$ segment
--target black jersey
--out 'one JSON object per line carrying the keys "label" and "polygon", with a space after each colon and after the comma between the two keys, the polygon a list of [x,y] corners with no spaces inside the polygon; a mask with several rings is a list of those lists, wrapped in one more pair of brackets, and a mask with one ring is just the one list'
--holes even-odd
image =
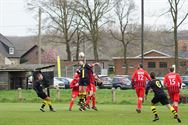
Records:
{"label": "black jersey", "polygon": [[90,69],[91,71],[91,66],[86,63],[85,65],[84,63],[81,67],[80,71],[81,73],[80,72],[81,78],[89,78],[89,73],[88,73]]}
{"label": "black jersey", "polygon": [[42,81],[36,81],[34,85],[34,89],[36,92],[37,93],[43,93],[43,88],[42,84],[43,86]]}
{"label": "black jersey", "polygon": [[156,79],[152,79],[152,80],[148,82],[145,94],[147,95],[150,88],[152,89],[155,95],[156,96],[165,95],[165,93],[163,89],[163,85],[161,84],[160,80]]}

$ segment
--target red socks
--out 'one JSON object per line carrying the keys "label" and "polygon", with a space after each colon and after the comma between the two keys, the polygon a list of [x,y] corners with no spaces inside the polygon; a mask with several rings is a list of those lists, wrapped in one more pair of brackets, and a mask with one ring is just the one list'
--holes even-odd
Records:
{"label": "red socks", "polygon": [[87,106],[90,102],[91,97],[89,96],[87,96],[86,100],[86,104]]}
{"label": "red socks", "polygon": [[73,103],[74,103],[71,99],[70,103],[70,107],[68,108],[72,109]]}
{"label": "red socks", "polygon": [[95,107],[96,103],[96,98],[94,97],[92,97],[92,107]]}
{"label": "red socks", "polygon": [[142,100],[138,99],[137,106],[138,109],[141,109],[142,107]]}
{"label": "red socks", "polygon": [[173,106],[174,110],[178,113],[178,106]]}

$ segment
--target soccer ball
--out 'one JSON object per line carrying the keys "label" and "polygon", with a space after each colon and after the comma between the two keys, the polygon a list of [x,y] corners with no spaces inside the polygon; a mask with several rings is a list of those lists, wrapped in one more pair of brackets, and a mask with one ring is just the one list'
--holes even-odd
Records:
{"label": "soccer ball", "polygon": [[85,56],[83,52],[80,52],[79,55],[80,58],[84,58],[84,56]]}

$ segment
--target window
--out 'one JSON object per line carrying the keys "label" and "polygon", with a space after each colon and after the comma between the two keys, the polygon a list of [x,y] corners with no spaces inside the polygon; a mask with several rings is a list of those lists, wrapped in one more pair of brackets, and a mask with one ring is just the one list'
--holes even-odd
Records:
{"label": "window", "polygon": [[156,63],[154,62],[148,62],[148,68],[155,68],[156,67]]}
{"label": "window", "polygon": [[9,50],[9,54],[13,55],[14,53],[14,48],[10,47]]}
{"label": "window", "polygon": [[167,68],[167,62],[160,62],[159,65],[160,68]]}
{"label": "window", "polygon": [[181,63],[180,61],[180,66],[185,67],[186,65],[186,61],[182,61]]}

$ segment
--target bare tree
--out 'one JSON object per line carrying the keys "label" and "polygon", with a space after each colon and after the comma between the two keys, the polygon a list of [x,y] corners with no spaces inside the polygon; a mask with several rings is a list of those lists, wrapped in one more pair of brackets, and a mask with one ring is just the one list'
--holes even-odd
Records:
{"label": "bare tree", "polygon": [[178,34],[177,34],[179,26],[184,22],[188,15],[188,11],[186,12],[182,19],[180,19],[179,12],[182,7],[182,4],[179,3],[183,0],[168,0],[168,2],[170,6],[170,10],[169,10],[172,17],[173,22],[173,26],[172,30],[173,28],[174,37],[175,53],[175,60],[176,70],[178,71],[179,66],[178,57]]}
{"label": "bare tree", "polygon": [[[77,18],[75,11],[71,8],[75,8],[76,4],[72,4],[75,2],[71,0],[33,0],[29,3],[30,7],[31,5],[35,7],[38,6],[36,7],[40,6],[43,12],[44,13],[46,14],[45,23],[47,29],[53,29],[54,34],[55,33],[54,37],[62,39],[61,42],[65,44],[66,46],[67,60],[71,60],[71,52],[70,43],[75,33],[78,28],[78,23],[75,23],[75,18]],[[59,35],[61,35],[62,33],[63,37]]]}
{"label": "bare tree", "polygon": [[86,31],[88,31],[89,36],[88,36],[91,41],[93,45],[93,49],[94,55],[95,60],[97,61],[99,60],[98,49],[98,44],[100,37],[100,33],[99,35],[100,29],[106,22],[104,20],[105,16],[104,16],[108,11],[109,13],[110,0],[75,0],[76,2],[77,8],[75,8],[78,16],[79,16],[82,21],[82,24]]}
{"label": "bare tree", "polygon": [[127,53],[127,48],[128,44],[134,40],[136,39],[134,38],[136,38],[134,33],[135,27],[135,25],[129,25],[130,18],[130,14],[135,10],[135,6],[133,1],[131,0],[126,0],[128,1],[122,0],[116,0],[114,1],[115,3],[115,15],[117,16],[119,29],[120,33],[114,33],[111,29],[110,31],[113,37],[114,38],[118,41],[122,43],[123,47],[124,63],[126,67],[125,74],[129,73],[128,72]]}

